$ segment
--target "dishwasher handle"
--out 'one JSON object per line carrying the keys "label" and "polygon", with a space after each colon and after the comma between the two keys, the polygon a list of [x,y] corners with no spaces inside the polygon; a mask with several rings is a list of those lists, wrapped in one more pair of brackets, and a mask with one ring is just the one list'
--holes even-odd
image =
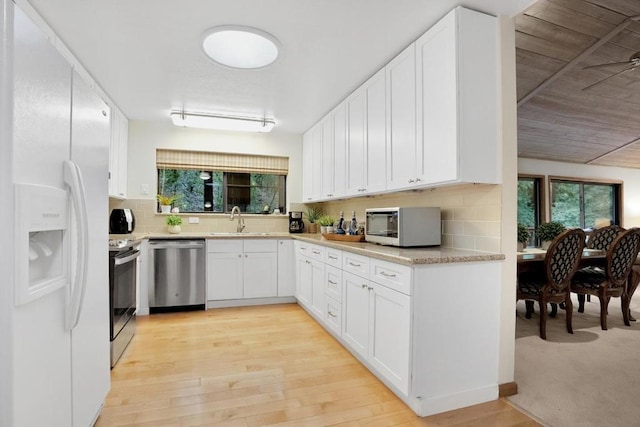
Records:
{"label": "dishwasher handle", "polygon": [[204,241],[196,240],[197,241],[190,240],[192,241],[150,241],[149,245],[151,249],[177,249],[200,248],[204,248]]}

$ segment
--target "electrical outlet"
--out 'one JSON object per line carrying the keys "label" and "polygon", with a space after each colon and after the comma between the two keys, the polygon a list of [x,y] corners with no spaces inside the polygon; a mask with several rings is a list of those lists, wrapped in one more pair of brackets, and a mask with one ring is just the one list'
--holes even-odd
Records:
{"label": "electrical outlet", "polygon": [[148,195],[149,193],[149,185],[147,184],[141,184],[140,189],[140,193],[143,195]]}
{"label": "electrical outlet", "polygon": [[189,224],[198,224],[199,222],[199,217],[189,217],[188,220]]}

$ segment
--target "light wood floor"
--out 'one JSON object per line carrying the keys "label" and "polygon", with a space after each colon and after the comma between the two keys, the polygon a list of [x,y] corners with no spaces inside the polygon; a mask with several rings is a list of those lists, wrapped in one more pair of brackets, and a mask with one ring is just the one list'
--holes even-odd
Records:
{"label": "light wood floor", "polygon": [[295,304],[219,309],[185,313],[159,314],[138,318],[138,332],[112,373],[112,387],[96,427],[129,425],[152,426],[200,426],[235,427],[276,425],[281,426],[533,426],[540,425],[512,407],[505,399],[424,418],[418,417],[300,308]]}

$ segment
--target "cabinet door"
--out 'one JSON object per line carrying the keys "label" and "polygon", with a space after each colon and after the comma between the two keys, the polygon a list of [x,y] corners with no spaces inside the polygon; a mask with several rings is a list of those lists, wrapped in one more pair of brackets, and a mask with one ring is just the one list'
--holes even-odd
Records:
{"label": "cabinet door", "polygon": [[366,97],[366,135],[365,164],[364,168],[365,174],[365,185],[363,193],[379,192],[386,189],[386,113],[386,80],[385,71],[383,68],[371,78],[365,85]]}
{"label": "cabinet door", "polygon": [[410,297],[380,285],[373,283],[370,295],[371,304],[369,313],[370,337],[370,345],[368,359],[373,366],[387,379],[401,390],[404,394],[408,394],[409,379],[410,323],[411,316]]}
{"label": "cabinet door", "polygon": [[111,197],[122,198],[126,198],[127,174],[128,142],[128,120],[120,110],[114,107],[111,116],[111,136],[109,148],[109,194]]}
{"label": "cabinet door", "polygon": [[333,190],[334,197],[340,197],[344,196],[346,191],[347,145],[347,121],[346,106],[344,102],[334,110],[334,192]]}
{"label": "cabinet door", "polygon": [[312,295],[312,273],[311,260],[305,256],[297,255],[296,258],[296,274],[297,278],[296,283],[296,298],[301,304],[307,307],[311,307]]}
{"label": "cabinet door", "polygon": [[243,281],[242,278],[243,265],[241,252],[231,252],[229,253],[207,253],[207,300],[216,300],[239,299],[243,297],[242,286]]}
{"label": "cabinet door", "polygon": [[457,52],[455,14],[451,13],[435,25],[416,41],[416,66],[418,103],[418,144],[422,149],[422,170],[418,172],[428,184],[457,180],[458,172],[457,77]]}
{"label": "cabinet door", "polygon": [[278,247],[277,259],[278,267],[278,275],[277,296],[282,297],[294,296],[295,292],[295,268],[293,246],[293,240],[288,239],[286,240],[278,240]]}
{"label": "cabinet door", "polygon": [[321,172],[322,178],[322,183],[320,193],[320,199],[329,199],[334,197],[334,185],[335,181],[334,170],[334,158],[335,154],[334,147],[334,135],[333,116],[330,114],[322,120],[321,124],[322,128],[321,150],[322,168]]}
{"label": "cabinet door", "polygon": [[366,94],[363,88],[359,88],[346,100],[347,114],[347,160],[346,173],[347,177],[346,192],[347,195],[360,195],[366,190],[364,182],[365,169],[366,119]]}
{"label": "cabinet door", "polygon": [[405,188],[415,186],[418,178],[417,173],[416,122],[416,86],[415,45],[412,44],[386,66],[387,84],[387,153],[387,189],[394,189]]}
{"label": "cabinet door", "polygon": [[311,131],[311,144],[312,160],[311,167],[312,171],[311,190],[311,196],[312,200],[319,200],[322,196],[323,165],[322,160],[322,140],[323,130],[322,123],[318,123]]}
{"label": "cabinet door", "polygon": [[364,358],[368,358],[369,336],[369,309],[370,305],[369,300],[369,281],[360,277],[347,272],[343,272],[343,291],[342,306],[343,310],[342,329],[342,337],[350,347]]}
{"label": "cabinet door", "polygon": [[313,172],[312,163],[313,162],[311,144],[311,132],[310,130],[303,135],[303,144],[302,167],[302,197],[303,201],[311,201]]}
{"label": "cabinet door", "polygon": [[243,266],[243,294],[244,298],[250,298],[273,297],[277,296],[277,253],[244,253]]}
{"label": "cabinet door", "polygon": [[311,309],[320,319],[324,318],[325,287],[324,284],[325,277],[324,276],[324,263],[312,259],[311,267],[312,287]]}

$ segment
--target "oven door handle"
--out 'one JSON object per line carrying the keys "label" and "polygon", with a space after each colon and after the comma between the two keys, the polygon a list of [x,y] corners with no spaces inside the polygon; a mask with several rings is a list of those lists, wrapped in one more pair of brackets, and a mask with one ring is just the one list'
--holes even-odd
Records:
{"label": "oven door handle", "polygon": [[114,261],[114,265],[117,266],[125,264],[132,261],[140,256],[140,251],[136,251],[136,252],[128,256],[120,258],[115,256]]}

